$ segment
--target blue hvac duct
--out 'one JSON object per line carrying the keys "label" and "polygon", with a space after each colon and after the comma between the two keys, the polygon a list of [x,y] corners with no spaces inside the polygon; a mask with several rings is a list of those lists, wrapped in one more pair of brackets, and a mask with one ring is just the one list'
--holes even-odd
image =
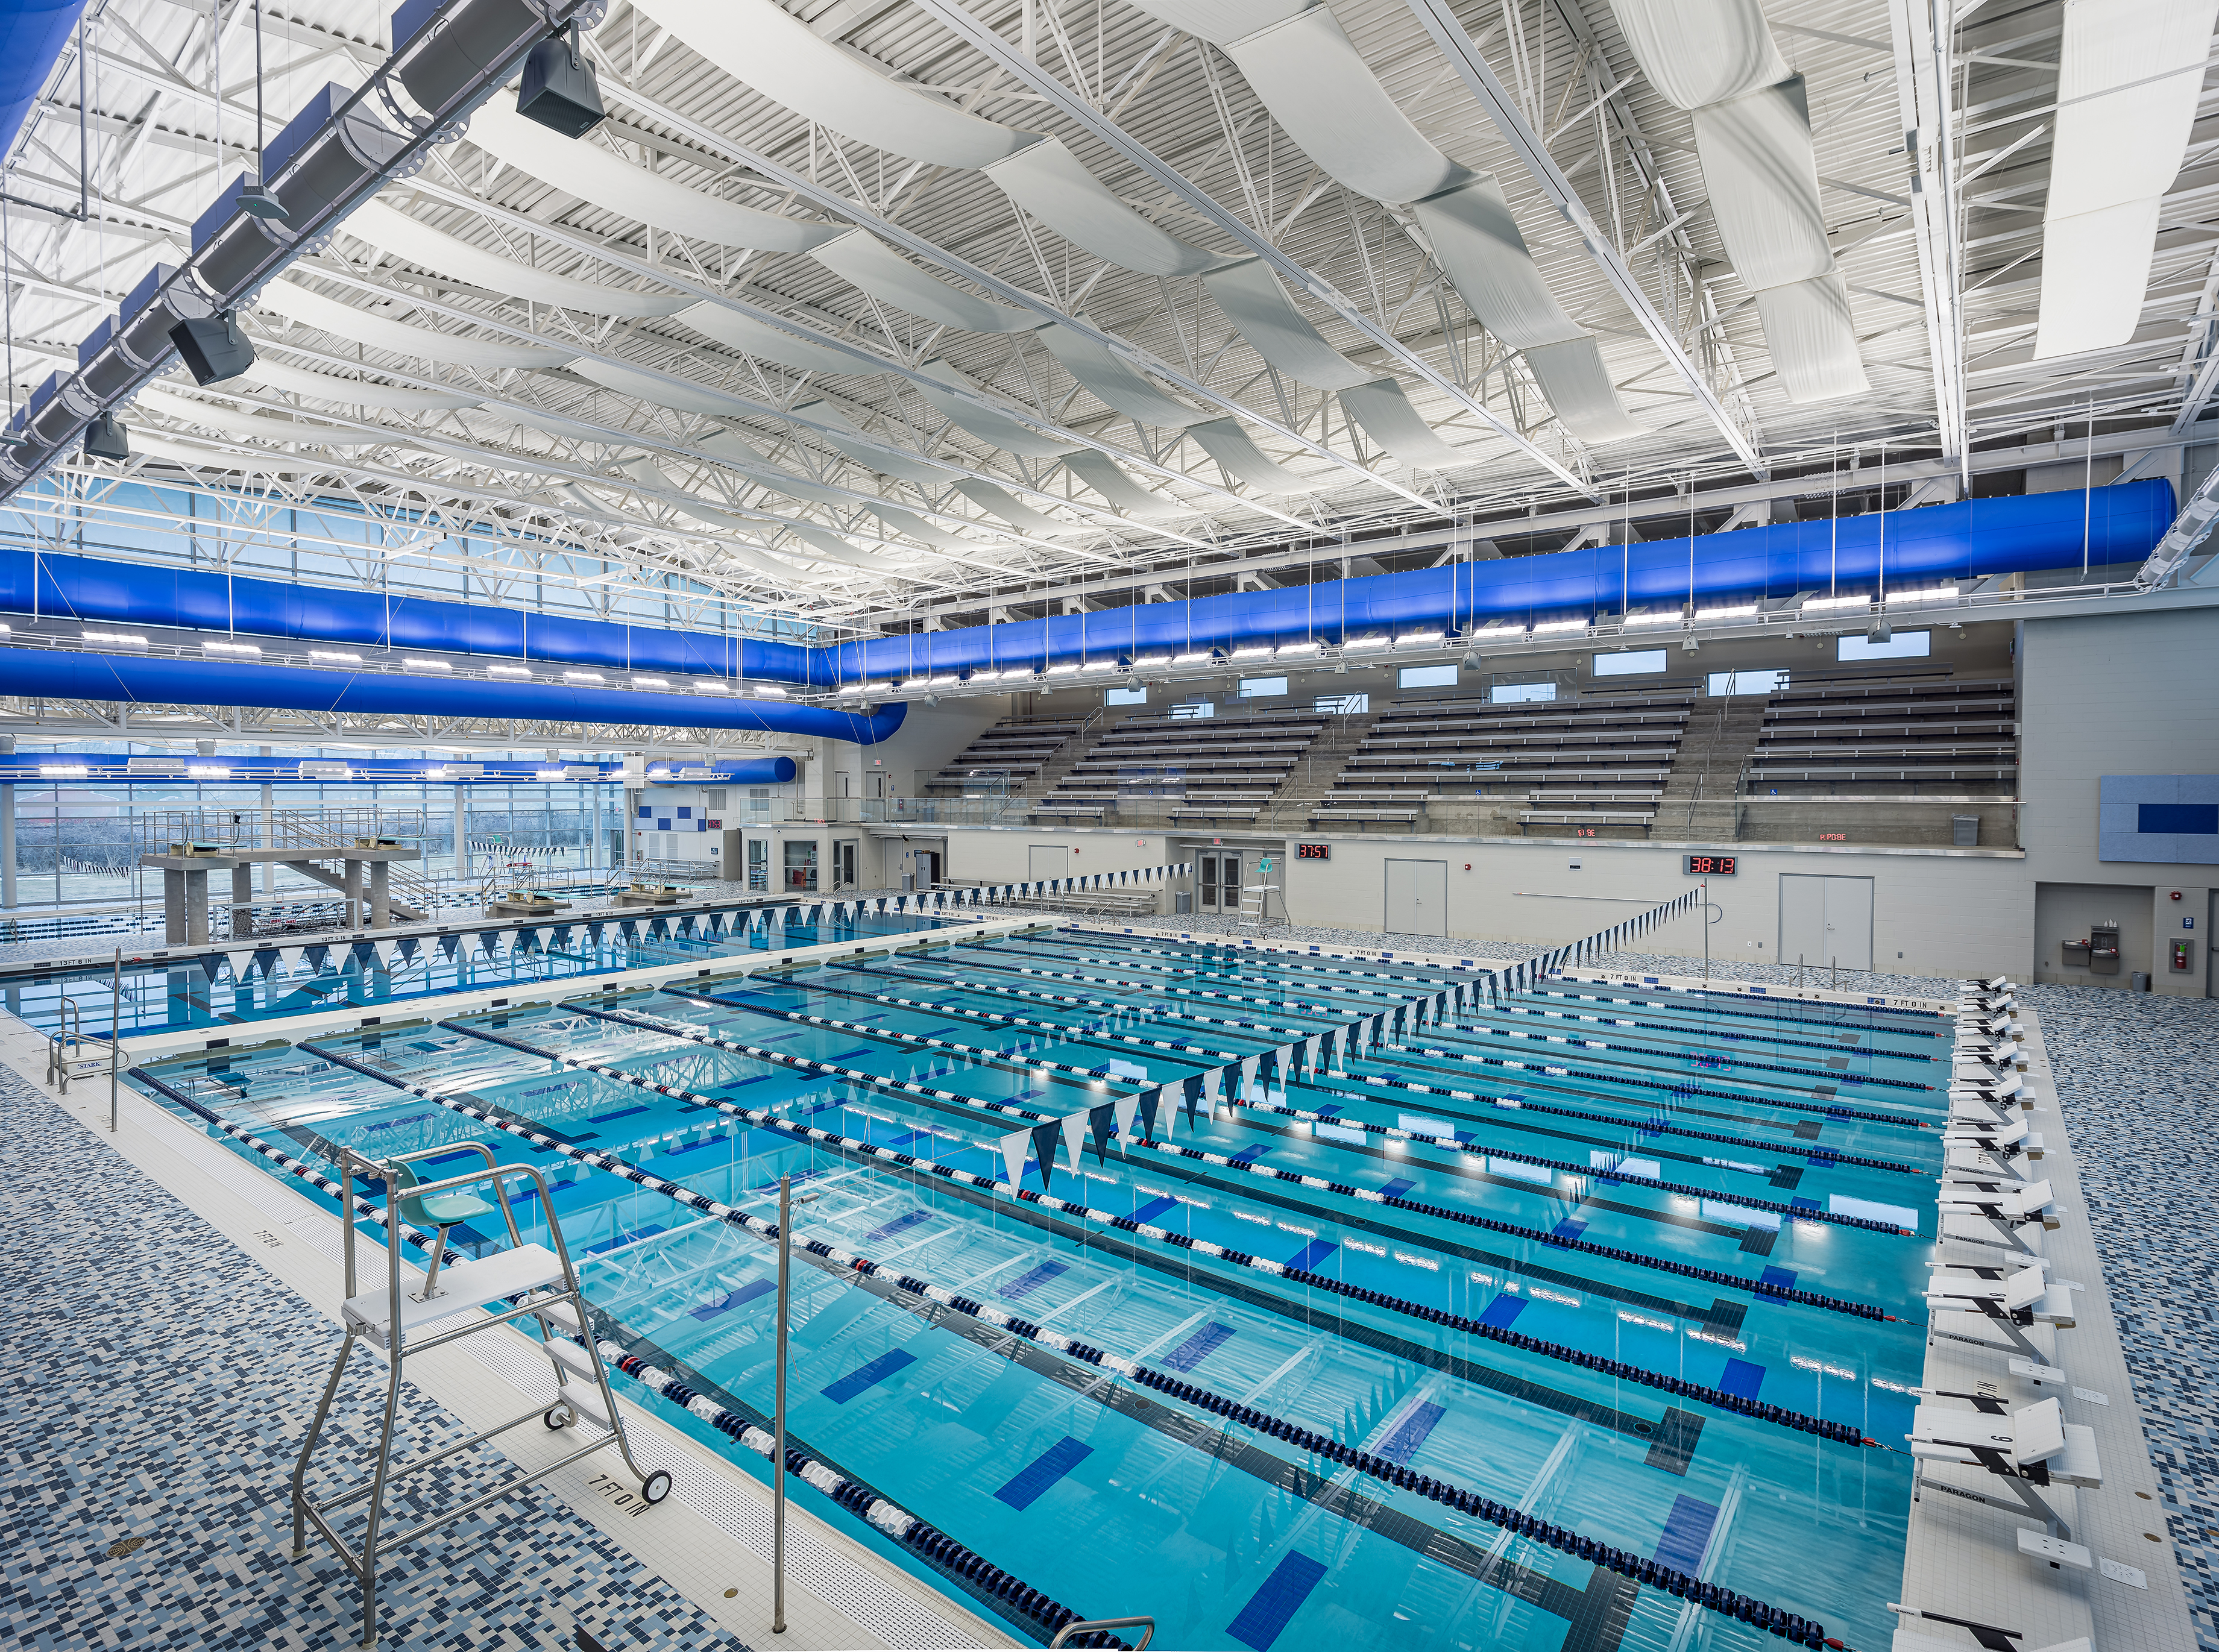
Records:
{"label": "blue hvac duct", "polygon": [[0,3],[0,154],[12,148],[28,115],[78,22],[86,0],[6,0]]}
{"label": "blue hvac duct", "polygon": [[[216,756],[163,760],[162,773],[150,766],[150,759],[115,755],[47,752],[0,755],[0,784],[73,782],[174,786],[183,784],[243,783],[283,785],[333,783],[333,761]],[[418,781],[470,786],[503,785],[556,779],[615,781],[623,776],[623,765],[612,763],[560,763],[468,760],[468,767],[483,771],[475,774],[455,772],[459,760],[346,758],[345,779],[360,782]],[[698,783],[705,778],[726,785],[777,785],[794,779],[797,767],[790,756],[712,760],[684,782],[668,764],[646,769],[649,785]]]}
{"label": "blue hvac duct", "polygon": [[2173,518],[2172,487],[2160,479],[2081,492],[2017,496],[1528,556],[948,631],[923,632],[839,646],[837,677],[846,680],[1315,639],[1333,642],[1426,628],[1466,632],[1495,619],[1579,618],[1682,601],[1790,595],[1796,592],[1889,588],[2002,573],[2143,560]]}
{"label": "blue hvac duct", "polygon": [[116,562],[89,556],[0,550],[0,612],[94,623],[136,624],[386,648],[416,649],[497,657],[808,684],[822,651],[798,645],[564,617],[411,596],[309,587],[199,570]]}
{"label": "blue hvac duct", "polygon": [[805,705],[565,686],[339,673],[298,668],[16,649],[0,649],[0,695],[148,704],[222,704],[345,713],[457,716],[780,732],[872,745],[889,737],[902,725],[907,707],[897,702],[870,715]]}

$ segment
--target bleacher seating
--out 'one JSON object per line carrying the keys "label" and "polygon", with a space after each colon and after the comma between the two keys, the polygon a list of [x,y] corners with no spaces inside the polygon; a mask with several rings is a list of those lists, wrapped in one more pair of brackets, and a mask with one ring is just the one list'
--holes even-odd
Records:
{"label": "bleacher seating", "polygon": [[2009,680],[1940,680],[1793,687],[1772,696],[1747,773],[1750,788],[1812,785],[1832,787],[1946,783],[1950,791],[2012,782],[2017,774],[2015,693]]}
{"label": "bleacher seating", "polygon": [[1414,823],[1427,809],[1448,804],[1507,808],[1526,803],[1519,823],[1646,828],[1691,715],[1694,695],[1691,691],[1506,705],[1460,699],[1399,702],[1381,715],[1309,818],[1321,826],[1341,822]]}
{"label": "bleacher seating", "polygon": [[1325,714],[1289,711],[1207,718],[1131,717],[1113,725],[1027,813],[1039,817],[1106,818],[1115,813],[1163,813],[1175,822],[1254,822],[1328,720]]}
{"label": "bleacher seating", "polygon": [[1078,720],[1034,721],[1012,719],[998,723],[981,733],[927,784],[928,792],[978,794],[985,791],[1004,794],[1016,791],[1084,726]]}

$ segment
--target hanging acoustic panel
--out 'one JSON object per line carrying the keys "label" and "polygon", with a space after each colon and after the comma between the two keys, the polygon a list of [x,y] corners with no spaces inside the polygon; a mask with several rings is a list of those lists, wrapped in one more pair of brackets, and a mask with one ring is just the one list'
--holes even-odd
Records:
{"label": "hanging acoustic panel", "polygon": [[985,167],[985,173],[1016,204],[1077,245],[1109,262],[1144,275],[1174,277],[1193,274],[1211,265],[1216,256],[1166,233],[1125,204],[1087,170],[1060,139],[1048,136]]}
{"label": "hanging acoustic panel", "polygon": [[865,230],[853,229],[814,249],[811,254],[819,263],[883,302],[946,326],[980,333],[1009,333],[1029,330],[1039,324],[1036,314],[983,299],[954,288],[914,264]]}
{"label": "hanging acoustic panel", "polygon": [[542,345],[493,341],[436,331],[373,314],[287,281],[270,282],[256,297],[257,307],[294,321],[369,347],[413,356],[426,360],[481,368],[525,368],[557,365],[563,353]]}
{"label": "hanging acoustic panel", "polygon": [[1179,514],[1189,508],[1175,500],[1150,490],[1128,475],[1108,455],[1093,449],[1081,449],[1066,455],[1065,465],[1116,510],[1138,519],[1151,519]]}
{"label": "hanging acoustic panel", "polygon": [[1582,441],[1599,444],[1644,433],[1644,427],[1625,410],[1603,362],[1596,341],[1588,335],[1553,344],[1532,347],[1523,352],[1523,358],[1558,418]]}
{"label": "hanging acoustic panel", "polygon": [[1802,404],[1866,392],[1870,387],[1861,360],[1845,282],[1837,270],[1805,282],[1758,291],[1756,301],[1775,364],[1792,400]]}
{"label": "hanging acoustic panel", "polygon": [[1136,368],[1089,336],[1057,322],[1040,328],[1040,335],[1052,355],[1081,385],[1116,411],[1141,424],[1166,428],[1183,428],[1204,417],[1203,413],[1159,391]]}
{"label": "hanging acoustic panel", "polygon": [[676,313],[676,318],[698,332],[732,349],[800,372],[855,374],[877,370],[873,364],[840,352],[712,301],[699,301]]}
{"label": "hanging acoustic panel", "polygon": [[1271,366],[1302,384],[1325,390],[1339,390],[1370,381],[1375,375],[1348,360],[1332,346],[1293,303],[1269,265],[1259,257],[1225,265],[1203,276],[1203,282],[1232,326]]}
{"label": "hanging acoustic panel", "polygon": [[946,382],[917,384],[917,388],[933,408],[980,440],[1004,450],[1028,457],[1049,458],[1060,456],[1070,450],[1070,444],[1041,432],[960,392],[973,389],[968,380],[943,360],[937,359],[923,363],[924,373]]}
{"label": "hanging acoustic panel", "polygon": [[1343,407],[1374,442],[1405,464],[1438,469],[1467,462],[1426,424],[1395,380],[1386,378],[1343,388],[1339,393]]}
{"label": "hanging acoustic panel", "polygon": [[1272,494],[1315,491],[1321,485],[1303,478],[1264,454],[1236,419],[1228,417],[1192,424],[1186,432],[1231,475],[1259,494]]}
{"label": "hanging acoustic panel", "polygon": [[1613,17],[1646,78],[1662,96],[1682,109],[1692,110],[1779,83],[1792,72],[1778,51],[1758,0],[1610,0]]}
{"label": "hanging acoustic panel", "polygon": [[1022,532],[1039,537],[1052,537],[1079,531],[1081,525],[1059,519],[1031,508],[1005,489],[995,484],[977,479],[960,478],[954,483],[957,489],[984,509]]}
{"label": "hanging acoustic panel", "polygon": [[341,226],[342,231],[428,270],[498,293],[585,313],[625,319],[640,319],[673,314],[693,301],[684,295],[633,293],[594,282],[534,270],[494,251],[469,244],[399,212],[381,201],[371,200],[356,208]]}
{"label": "hanging acoustic panel", "polygon": [[812,431],[808,432],[850,458],[876,472],[929,489],[944,487],[953,479],[948,471],[922,462],[909,462],[898,454],[882,451],[869,442],[842,411],[821,399],[796,407],[794,413],[800,417],[855,432],[853,439],[836,432]]}
{"label": "hanging acoustic panel", "polygon": [[1799,76],[1694,111],[1694,129],[1713,220],[1742,284],[1753,292],[1825,275],[1834,265],[1821,205],[1804,80]]}
{"label": "hanging acoustic panel", "polygon": [[240,378],[270,389],[300,394],[351,406],[400,412],[425,412],[477,407],[482,398],[344,378],[286,364],[263,352]]}
{"label": "hanging acoustic panel", "polygon": [[693,238],[762,252],[803,252],[842,233],[842,226],[792,219],[724,201],[624,160],[589,139],[571,140],[516,112],[513,104],[498,96],[478,109],[470,117],[468,139],[504,163],[552,187],[625,217]]}
{"label": "hanging acoustic panel", "polygon": [[1459,186],[1413,204],[1416,217],[1432,243],[1434,257],[1479,320],[1499,338],[1517,349],[1579,337],[1584,331],[1567,315],[1542,278],[1496,178],[1484,173]]}

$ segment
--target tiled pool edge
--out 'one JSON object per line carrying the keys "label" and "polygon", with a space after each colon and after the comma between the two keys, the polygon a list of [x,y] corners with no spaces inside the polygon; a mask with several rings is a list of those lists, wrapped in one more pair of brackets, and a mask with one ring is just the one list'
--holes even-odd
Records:
{"label": "tiled pool edge", "polygon": [[[871,1645],[1011,1646],[1022,1643],[802,1509],[789,1505],[789,1633],[769,1636],[769,1493],[765,1485],[621,1394],[618,1400],[643,1457],[671,1469],[679,1487],[668,1507],[687,1518],[679,1532],[635,1524],[594,1486],[586,1464],[552,1475],[540,1486],[741,1643],[831,1649]],[[107,1084],[79,1078],[65,1098],[43,1090],[46,1039],[31,1028],[0,1015],[0,1065],[40,1092],[93,1140],[177,1198],[239,1251],[246,1267],[267,1271],[336,1328],[340,1229],[338,1218],[213,1140],[202,1138],[128,1085],[121,1089],[120,1133],[109,1134]],[[469,1428],[485,1427],[519,1411],[517,1383],[540,1363],[520,1334],[500,1331],[410,1362],[410,1384]],[[274,1444],[267,1469],[272,1494],[282,1500],[294,1448],[290,1441]],[[911,1633],[886,1639],[869,1624],[904,1619]],[[800,1581],[811,1568],[830,1583],[818,1599]]]}
{"label": "tiled pool edge", "polygon": [[[2099,1491],[2050,1488],[2043,1493],[2073,1524],[2073,1537],[2099,1558],[2091,1569],[2057,1568],[2019,1553],[2015,1532],[2029,1525],[2024,1518],[1931,1492],[1911,1504],[1901,1601],[1905,1605],[2021,1631],[2026,1652],[2086,1636],[2099,1652],[2193,1652],[2197,1642],[2166,1517],[2166,1509],[2080,1186],[2079,1160],[2069,1138],[2039,1017],[2023,1000],[2017,1016],[2027,1030],[2028,1084],[2039,1100],[2030,1121],[2045,1143],[2041,1171],[2056,1189],[2059,1227],[2044,1243],[2054,1277],[2081,1283],[2075,1326],[2055,1332],[2056,1363],[2067,1371],[2070,1388],[2103,1394],[2108,1404],[2064,1395],[2067,1419],[2094,1429],[2104,1478]],[[2009,1374],[2005,1358],[1930,1336],[1922,1386],[1970,1393],[1985,1382],[2013,1409],[2051,1395]],[[1906,1618],[1898,1634],[1900,1652],[1929,1642],[1961,1647],[1968,1638],[1962,1630]],[[2146,1587],[2111,1579],[2100,1568],[2106,1558],[2142,1573]],[[1973,1487],[1992,1479],[1983,1472],[1929,1469],[1928,1475]],[[1955,1258],[1978,1256],[1961,1246],[1936,1246]]]}

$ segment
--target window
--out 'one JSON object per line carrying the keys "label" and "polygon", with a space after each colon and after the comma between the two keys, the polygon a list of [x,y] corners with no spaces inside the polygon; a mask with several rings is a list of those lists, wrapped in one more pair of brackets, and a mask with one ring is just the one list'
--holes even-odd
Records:
{"label": "window", "polygon": [[1707,693],[1713,697],[1757,695],[1768,694],[1785,690],[1790,685],[1790,673],[1786,669],[1746,671],[1712,672],[1707,680]]}
{"label": "window", "polygon": [[1105,692],[1105,704],[1111,705],[1134,705],[1147,704],[1149,692],[1145,686],[1135,686],[1130,687],[1111,688]]}
{"label": "window", "polygon": [[782,845],[786,891],[794,892],[813,892],[818,888],[818,843],[814,840],[788,840]]}
{"label": "window", "polygon": [[1398,687],[1404,689],[1438,686],[1454,686],[1459,680],[1458,666],[1452,664],[1403,668],[1398,671]]}
{"label": "window", "polygon": [[1368,713],[1369,703],[1368,692],[1318,696],[1314,702],[1314,711],[1327,715],[1363,715]]}
{"label": "window", "polygon": [[1866,637],[1844,636],[1837,639],[1837,661],[1846,662],[1927,657],[1930,650],[1931,631],[1898,632],[1887,643],[1875,642]]}
{"label": "window", "polygon": [[1214,702],[1202,700],[1173,705],[1170,709],[1171,718],[1181,720],[1213,717],[1215,714]]}
{"label": "window", "polygon": [[1657,649],[1595,654],[1592,657],[1592,674],[1598,677],[1663,673],[1668,669],[1668,650]]}
{"label": "window", "polygon": [[1533,683],[1495,685],[1490,691],[1490,702],[1495,704],[1553,702],[1557,697],[1557,685],[1552,681]]}
{"label": "window", "polygon": [[1239,693],[1240,698],[1246,699],[1284,696],[1288,692],[1289,679],[1284,676],[1246,678],[1239,680]]}

